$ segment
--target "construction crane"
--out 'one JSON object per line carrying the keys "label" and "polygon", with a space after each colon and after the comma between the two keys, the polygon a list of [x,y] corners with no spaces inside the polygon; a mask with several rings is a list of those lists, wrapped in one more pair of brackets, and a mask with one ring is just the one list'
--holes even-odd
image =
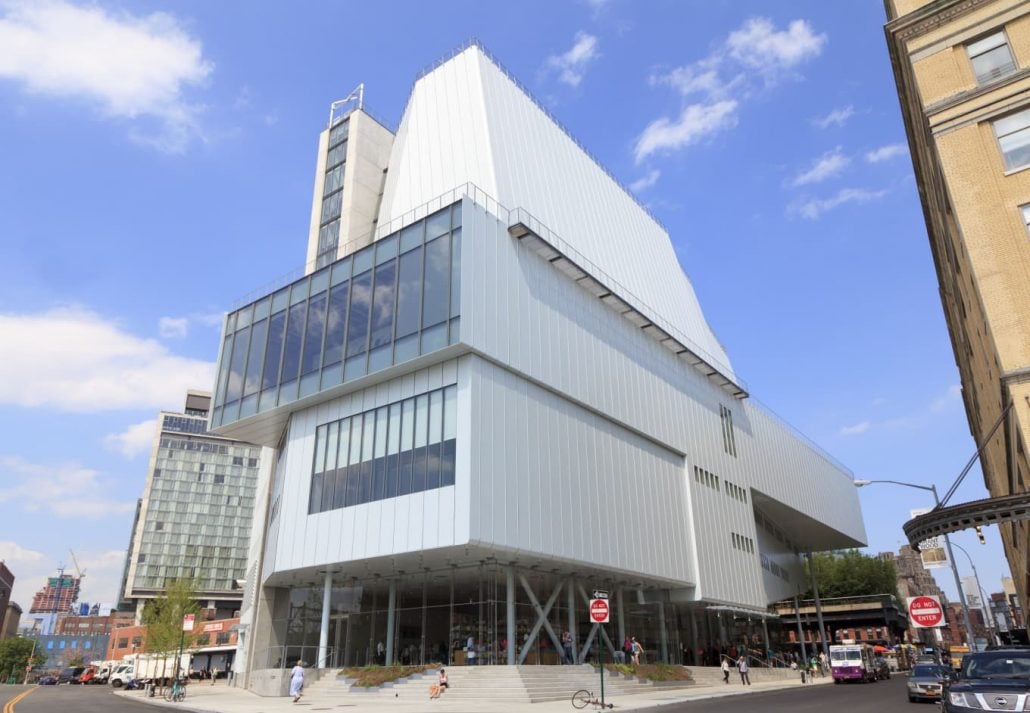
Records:
{"label": "construction crane", "polygon": [[80,568],[79,564],[73,550],[69,550],[72,560],[77,572],[78,577],[80,580],[84,578],[86,574],[86,572]]}

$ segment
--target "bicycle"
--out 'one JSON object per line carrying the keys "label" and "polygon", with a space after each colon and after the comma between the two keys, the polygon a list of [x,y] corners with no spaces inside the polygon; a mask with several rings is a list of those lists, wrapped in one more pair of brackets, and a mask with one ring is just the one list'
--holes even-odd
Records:
{"label": "bicycle", "polygon": [[584,708],[588,705],[593,705],[602,708],[610,709],[614,707],[612,703],[604,703],[599,699],[592,692],[585,689],[581,689],[572,696],[572,704],[575,708],[580,709]]}
{"label": "bicycle", "polygon": [[179,680],[175,680],[172,685],[169,692],[166,696],[166,700],[173,702],[180,702],[184,700],[185,696],[185,684]]}

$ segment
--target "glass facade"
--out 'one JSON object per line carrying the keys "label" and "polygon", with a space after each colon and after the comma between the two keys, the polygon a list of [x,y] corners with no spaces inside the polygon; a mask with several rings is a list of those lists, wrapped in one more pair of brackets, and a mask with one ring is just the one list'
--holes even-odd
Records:
{"label": "glass facade", "polygon": [[[207,423],[203,417],[166,416],[152,477],[132,588],[146,590],[164,588],[169,580],[185,577],[194,578],[198,591],[232,591],[233,580],[246,577],[246,560],[261,448],[243,443],[195,434],[204,432],[193,430]],[[184,421],[196,422],[187,426]]]}
{"label": "glass facade", "polygon": [[455,484],[456,386],[449,386],[319,426],[316,431],[315,453],[309,499],[309,514],[346,507]]}
{"label": "glass facade", "polygon": [[293,401],[458,342],[459,326],[461,202],[457,202],[297,281],[227,316],[211,426],[217,427]]}
{"label": "glass facade", "polygon": [[[438,663],[449,666],[506,664],[507,635],[506,567],[495,562],[477,566],[432,570],[403,577],[397,582],[393,647],[394,662],[407,665]],[[382,577],[335,582],[330,594],[330,619],[327,658],[328,667],[384,665],[389,625],[389,585]],[[318,659],[323,592],[322,587],[295,587],[276,591],[279,617],[272,620],[272,639],[278,645],[256,652],[255,668],[291,667],[298,657],[310,662]],[[560,654],[543,628],[526,648],[537,619],[537,609],[519,581],[516,585],[514,603],[517,655],[527,648],[524,664],[558,665]],[[645,649],[645,662],[660,661],[662,635],[658,603],[640,603],[632,592],[626,591],[622,625],[627,635],[635,636]],[[686,630],[688,618],[679,616],[672,605],[666,605],[665,634],[670,662],[681,663],[690,633],[678,630],[677,621]],[[603,587],[615,592],[615,581],[595,580],[577,583],[574,605],[576,651],[581,652],[589,635],[586,606],[577,588]],[[525,579],[539,602],[545,602],[553,591],[568,584],[564,577],[522,569],[516,574]],[[569,621],[568,598],[564,589],[549,609],[546,619],[559,637]],[[614,643],[618,639],[618,612],[613,604],[612,620],[606,631]],[[597,636],[585,659],[594,660],[597,654]]]}

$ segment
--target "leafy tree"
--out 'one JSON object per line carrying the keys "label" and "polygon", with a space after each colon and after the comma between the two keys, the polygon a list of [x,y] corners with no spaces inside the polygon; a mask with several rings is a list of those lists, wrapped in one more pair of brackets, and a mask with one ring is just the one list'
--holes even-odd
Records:
{"label": "leafy tree", "polygon": [[84,657],[82,655],[78,655],[68,661],[67,666],[70,667],[82,667],[86,666]]}
{"label": "leafy tree", "polygon": [[167,585],[164,596],[148,601],[144,608],[142,619],[147,628],[142,650],[147,653],[168,656],[178,653],[181,641],[184,650],[194,645],[197,635],[196,631],[182,633],[183,617],[188,614],[196,614],[200,609],[195,597],[196,589],[192,579],[178,579],[172,581]]}
{"label": "leafy tree", "polygon": [[[811,582],[811,566],[814,566],[821,598],[890,594],[897,597],[897,575],[893,563],[879,558],[863,554],[856,550],[848,550],[830,553],[814,553],[810,564],[806,561],[806,581]],[[813,596],[810,588],[806,596]]]}
{"label": "leafy tree", "polygon": [[0,678],[6,678],[13,670],[16,676],[24,675],[25,667],[31,662],[34,667],[44,665],[47,658],[45,651],[39,646],[35,640],[27,638],[11,638],[4,640],[0,640]]}

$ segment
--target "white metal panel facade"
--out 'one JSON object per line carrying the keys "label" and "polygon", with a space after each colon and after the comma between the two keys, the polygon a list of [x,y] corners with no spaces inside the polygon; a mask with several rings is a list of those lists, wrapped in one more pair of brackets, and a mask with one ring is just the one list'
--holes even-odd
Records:
{"label": "white metal panel facade", "polygon": [[462,428],[461,411],[467,411],[467,396],[458,385],[459,432],[457,445],[455,485],[427,491],[309,515],[308,510],[316,428],[320,425],[449,385],[458,383],[459,360],[449,360],[296,413],[291,420],[280,464],[282,476],[275,499],[277,516],[266,552],[265,577],[279,571],[351,562],[395,553],[412,552],[450,546],[468,541],[468,498],[457,496],[457,492],[468,493],[468,438]]}
{"label": "white metal panel facade", "polygon": [[379,220],[380,225],[467,181],[475,184],[508,208],[525,207],[598,267],[681,331],[721,370],[733,379],[731,362],[707,324],[691,284],[681,269],[666,231],[495,64],[474,45],[416,81],[394,144]]}
{"label": "white metal panel facade", "polygon": [[[764,607],[768,600],[757,550],[749,552],[734,547],[734,534],[758,544],[751,491],[756,490],[811,519],[832,524],[828,542],[797,542],[800,548],[840,547],[861,543],[865,538],[856,491],[849,475],[759,407],[733,399],[546,261],[507,234],[505,222],[469,201],[464,216],[462,329],[464,341],[496,362],[625,428],[643,435],[671,453],[685,457],[676,501],[692,503],[675,528],[655,531],[655,538],[679,537],[678,526],[687,529],[697,556],[689,555],[699,597]],[[725,452],[720,405],[732,411],[737,455]],[[628,516],[638,522],[653,518],[657,504],[640,501],[628,508]],[[718,487],[700,486],[693,478],[694,465],[718,477]],[[743,502],[727,493],[726,481],[749,493]],[[680,577],[683,571],[674,568],[658,576]],[[489,434],[473,436],[494,445]],[[626,463],[631,472],[642,463]]]}
{"label": "white metal panel facade", "polygon": [[663,579],[678,587],[694,582],[688,500],[683,477],[683,457],[619,425],[484,359],[470,356],[469,383],[472,422],[476,424],[471,448],[471,539],[474,543],[629,575]]}

